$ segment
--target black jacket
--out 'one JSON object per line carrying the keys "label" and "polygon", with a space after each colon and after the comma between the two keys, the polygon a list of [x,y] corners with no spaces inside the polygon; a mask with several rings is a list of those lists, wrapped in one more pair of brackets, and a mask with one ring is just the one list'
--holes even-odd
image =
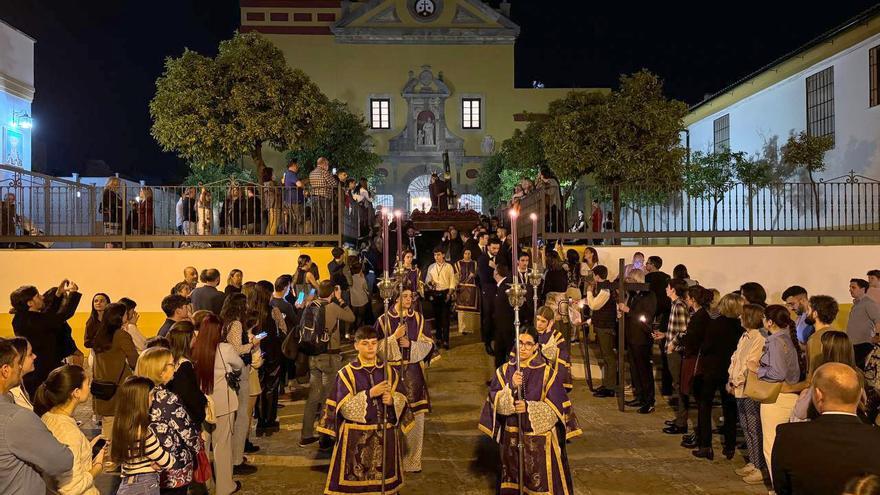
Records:
{"label": "black jacket", "polygon": [[459,236],[453,239],[448,239],[442,243],[442,248],[449,258],[449,262],[454,264],[455,263],[463,258],[463,254],[464,245]]}
{"label": "black jacket", "polygon": [[[497,285],[494,295],[491,318],[493,324],[495,341],[499,342],[508,347],[513,344],[514,324],[514,311],[508,300],[507,291],[510,287],[511,278],[507,277],[502,283]],[[494,349],[497,357],[499,352],[503,352],[502,356],[507,356],[511,348],[507,349]]]}
{"label": "black jacket", "polygon": [[653,344],[652,329],[653,320],[657,307],[657,302],[654,293],[647,291],[641,292],[631,292],[627,304],[629,311],[626,315],[625,332],[627,343],[634,345],[648,345]]}
{"label": "black jacket", "polygon": [[661,271],[647,273],[645,276],[645,282],[649,285],[650,289],[656,296],[658,305],[657,314],[659,315],[669,313],[671,310],[671,301],[666,294],[666,289],[671,276]]}
{"label": "black jacket", "polygon": [[777,434],[772,453],[772,477],[776,495],[840,495],[849,480],[867,473],[880,475],[880,458],[875,450],[880,443],[880,428],[862,423],[857,417],[845,415],[822,415],[814,421],[782,424],[777,427]]}
{"label": "black jacket", "polygon": [[726,379],[732,356],[736,349],[740,338],[744,330],[741,325],[739,319],[719,316],[714,319],[710,319],[700,349],[700,369],[704,375],[711,378]]}
{"label": "black jacket", "polygon": [[183,361],[175,372],[173,377],[166,385],[167,389],[177,395],[181,403],[188,413],[195,424],[199,425],[205,420],[205,409],[207,401],[205,394],[201,391],[196,373],[192,363],[188,361]]}
{"label": "black jacket", "polygon": [[216,315],[219,315],[226,297],[224,293],[211,286],[202,286],[197,288],[192,291],[190,297],[193,311],[208,310],[212,312]]}
{"label": "black jacket", "polygon": [[482,249],[480,248],[479,243],[476,238],[473,237],[464,243],[463,249],[467,249],[471,250],[472,255],[472,259],[477,260],[482,253]]}
{"label": "black jacket", "polygon": [[62,365],[62,361],[71,354],[70,349],[71,329],[67,322],[75,313],[81,297],[81,293],[75,292],[66,297],[57,297],[53,295],[45,300],[46,308],[41,312],[26,311],[15,314],[12,320],[14,334],[28,339],[37,358],[34,371],[23,377],[23,384],[28,393],[32,396],[39,384],[43,383],[51,371]]}
{"label": "black jacket", "polygon": [[711,322],[711,318],[705,308],[701,308],[692,315],[688,323],[686,333],[681,339],[684,349],[684,356],[689,357],[694,357],[698,355],[703,343],[708,327]]}
{"label": "black jacket", "polygon": [[487,254],[481,254],[477,260],[477,272],[482,292],[484,297],[494,295],[497,284],[494,278],[494,270],[488,263],[493,259]]}

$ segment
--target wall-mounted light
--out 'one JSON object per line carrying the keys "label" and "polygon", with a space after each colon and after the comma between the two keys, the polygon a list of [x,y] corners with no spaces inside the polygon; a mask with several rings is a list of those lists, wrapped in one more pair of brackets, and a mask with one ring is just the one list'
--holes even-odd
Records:
{"label": "wall-mounted light", "polygon": [[25,111],[19,111],[13,110],[12,115],[12,120],[9,126],[15,129],[31,129],[33,126],[33,120],[29,114]]}

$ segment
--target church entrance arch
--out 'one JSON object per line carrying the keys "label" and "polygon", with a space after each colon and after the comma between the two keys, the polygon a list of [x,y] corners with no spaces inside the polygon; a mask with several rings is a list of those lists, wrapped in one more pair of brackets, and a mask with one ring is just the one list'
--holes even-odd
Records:
{"label": "church entrance arch", "polygon": [[431,174],[424,174],[416,177],[411,181],[407,189],[407,208],[410,213],[415,210],[429,211],[432,205],[430,198],[429,190]]}

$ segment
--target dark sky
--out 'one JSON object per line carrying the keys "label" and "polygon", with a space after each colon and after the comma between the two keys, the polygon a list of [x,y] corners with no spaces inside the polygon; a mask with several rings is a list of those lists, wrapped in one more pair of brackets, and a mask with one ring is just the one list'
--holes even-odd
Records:
{"label": "dark sky", "polygon": [[[48,172],[63,175],[85,171],[88,160],[104,160],[112,170],[134,178],[145,178],[154,183],[176,181],[186,174],[186,167],[172,154],[162,152],[149,134],[150,121],[147,107],[166,56],[178,56],[185,47],[213,56],[219,41],[231,36],[239,20],[238,0],[177,0],[173,1],[93,0],[74,2],[51,0],[0,0],[0,18],[36,38],[35,148],[44,148]],[[848,0],[814,6],[800,2],[652,2],[646,7],[633,2],[589,2],[578,0],[512,0],[512,17],[522,28],[516,47],[516,85],[528,87],[534,78],[543,81],[547,87],[614,87],[620,74],[647,68],[665,78],[668,95],[692,104],[714,92],[873,5],[874,1]]]}

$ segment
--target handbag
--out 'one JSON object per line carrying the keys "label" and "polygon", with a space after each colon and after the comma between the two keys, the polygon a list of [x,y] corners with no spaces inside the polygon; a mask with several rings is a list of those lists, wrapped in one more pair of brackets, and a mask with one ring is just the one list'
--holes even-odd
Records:
{"label": "handbag", "polygon": [[681,391],[684,395],[693,395],[693,389],[694,379],[697,374],[697,369],[699,365],[699,355],[695,356],[689,357],[684,357],[682,361],[681,374],[681,379],[680,383]]}
{"label": "handbag", "polygon": [[117,389],[119,381],[120,381],[126,369],[126,363],[123,362],[119,376],[115,382],[94,380],[91,382],[90,389],[92,396],[99,400],[108,401],[112,399]]}
{"label": "handbag", "polygon": [[777,398],[781,391],[783,383],[779,382],[774,383],[761,380],[757,376],[756,372],[749,370],[746,379],[744,394],[751,399],[757,402],[765,404],[771,404],[776,402]]}
{"label": "handbag", "polygon": [[[225,373],[225,377],[228,387],[238,393],[240,389],[241,370],[234,370],[234,369]],[[226,364],[223,358],[222,353],[219,354],[225,370]]]}
{"label": "handbag", "polygon": [[204,441],[200,439],[199,442],[200,447],[196,459],[196,465],[193,474],[193,481],[203,484],[208,482],[213,476],[213,474],[210,461],[208,457]]}

